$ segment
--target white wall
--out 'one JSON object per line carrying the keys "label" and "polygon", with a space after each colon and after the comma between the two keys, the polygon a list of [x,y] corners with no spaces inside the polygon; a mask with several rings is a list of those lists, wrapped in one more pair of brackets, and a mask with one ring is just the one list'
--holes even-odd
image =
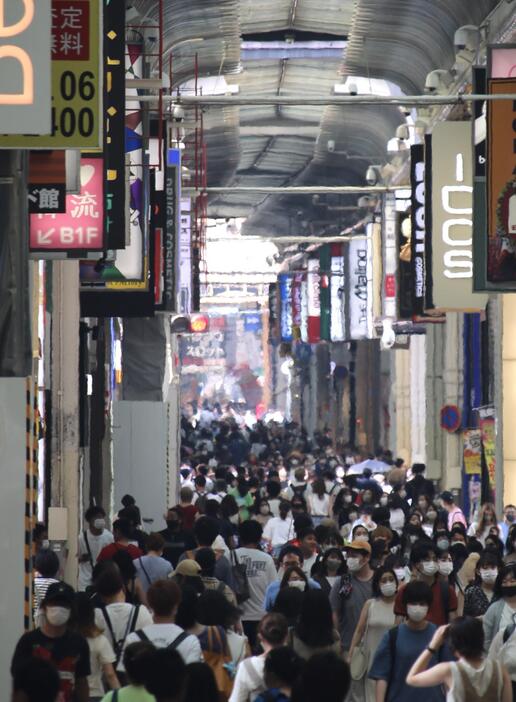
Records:
{"label": "white wall", "polygon": [[113,404],[113,451],[114,497],[115,512],[121,508],[120,500],[124,494],[128,493],[134,496],[141,511],[142,520],[149,518],[155,520],[150,524],[142,524],[145,530],[162,530],[165,526],[163,515],[168,507],[177,504],[177,427],[178,415],[176,403],[121,401]]}
{"label": "white wall", "polygon": [[2,488],[0,492],[0,552],[1,574],[0,621],[1,633],[0,656],[0,700],[10,700],[11,677],[9,671],[11,658],[17,641],[24,632],[24,589],[25,485],[26,409],[25,402],[26,380],[22,378],[0,378],[0,474],[2,478]]}

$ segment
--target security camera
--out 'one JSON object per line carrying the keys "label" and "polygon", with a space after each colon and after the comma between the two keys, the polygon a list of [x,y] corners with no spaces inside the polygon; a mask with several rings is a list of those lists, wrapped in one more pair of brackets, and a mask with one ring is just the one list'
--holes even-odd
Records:
{"label": "security camera", "polygon": [[378,173],[377,169],[373,166],[369,166],[366,172],[366,176],[365,177],[367,184],[372,186],[377,184],[378,180]]}
{"label": "security camera", "polygon": [[407,124],[402,124],[397,127],[395,135],[397,139],[402,140],[408,140],[410,137],[410,133],[409,128]]}
{"label": "security camera", "polygon": [[333,140],[328,140],[327,143],[327,148],[328,152],[333,153],[335,150],[335,141]]}
{"label": "security camera", "polygon": [[395,332],[393,328],[393,320],[389,318],[382,319],[383,332],[380,341],[381,348],[385,350],[389,349],[393,347],[396,341],[396,336]]}
{"label": "security camera", "polygon": [[184,108],[180,105],[175,104],[172,110],[172,117],[173,121],[178,122],[180,122],[184,120],[185,114]]}
{"label": "security camera", "polygon": [[348,86],[348,91],[350,95],[355,96],[358,94],[358,88],[356,84],[354,83],[349,83]]}
{"label": "security camera", "polygon": [[481,36],[479,27],[472,25],[465,25],[456,30],[454,37],[454,45],[457,50],[467,50],[472,52],[476,52],[480,45]]}
{"label": "security camera", "polygon": [[433,94],[446,91],[451,85],[453,81],[453,75],[450,71],[442,69],[439,69],[432,71],[427,75],[425,83],[425,91]]}

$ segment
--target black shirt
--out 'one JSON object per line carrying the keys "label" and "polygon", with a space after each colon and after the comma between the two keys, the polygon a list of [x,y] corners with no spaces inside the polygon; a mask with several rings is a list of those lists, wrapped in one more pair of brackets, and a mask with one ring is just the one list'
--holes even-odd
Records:
{"label": "black shirt", "polygon": [[163,553],[163,557],[170,562],[174,569],[175,569],[178,563],[180,556],[186,551],[195,549],[197,545],[193,533],[188,531],[171,531],[167,528],[159,532],[165,541],[165,545]]}
{"label": "black shirt", "polygon": [[28,659],[33,657],[46,660],[53,664],[59,673],[61,683],[60,688],[64,702],[71,702],[73,698],[73,692],[76,680],[90,675],[90,664],[89,647],[85,638],[74,632],[67,631],[63,636],[55,638],[48,637],[38,628],[23,635],[19,640],[14,653],[11,665],[11,671],[13,675],[17,668]]}

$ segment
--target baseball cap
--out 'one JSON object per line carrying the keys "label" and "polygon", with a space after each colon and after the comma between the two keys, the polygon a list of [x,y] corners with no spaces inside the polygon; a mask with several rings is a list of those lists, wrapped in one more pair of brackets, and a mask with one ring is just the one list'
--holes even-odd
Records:
{"label": "baseball cap", "polygon": [[54,602],[60,602],[69,606],[72,606],[75,596],[75,591],[69,584],[62,582],[56,582],[58,583],[53,583],[49,586],[41,603]]}
{"label": "baseball cap", "polygon": [[453,494],[449,491],[443,491],[440,496],[442,500],[449,503],[453,503],[455,501],[454,498]]}
{"label": "baseball cap", "polygon": [[366,541],[355,540],[344,546],[345,550],[351,549],[356,550],[365,551],[370,555],[372,551],[370,544]]}
{"label": "baseball cap", "polygon": [[174,572],[175,575],[178,574],[189,577],[193,577],[198,576],[201,570],[201,566],[195,560],[191,559],[183,559],[177,566]]}

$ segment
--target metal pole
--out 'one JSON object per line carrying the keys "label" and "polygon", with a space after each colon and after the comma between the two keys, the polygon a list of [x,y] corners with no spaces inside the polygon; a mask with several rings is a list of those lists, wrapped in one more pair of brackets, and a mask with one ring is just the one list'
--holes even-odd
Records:
{"label": "metal pole", "polygon": [[328,193],[347,194],[382,193],[393,192],[402,188],[400,185],[394,186],[377,185],[355,186],[344,185],[342,186],[286,186],[282,187],[272,186],[231,186],[217,187],[195,188],[188,187],[181,190],[186,195],[211,194],[248,194],[252,193],[271,194],[324,194]]}
{"label": "metal pole", "polygon": [[[454,105],[472,102],[485,101],[512,100],[516,99],[516,94],[469,94],[455,93],[447,95],[437,95],[431,94],[404,96],[366,95],[333,94],[325,96],[310,97],[305,95],[280,95],[260,96],[228,95],[164,95],[163,100],[177,105],[228,106],[296,105],[324,106],[329,105],[386,105],[408,107],[443,105]],[[153,102],[158,100],[158,95],[144,95],[137,98],[141,102]]]}

